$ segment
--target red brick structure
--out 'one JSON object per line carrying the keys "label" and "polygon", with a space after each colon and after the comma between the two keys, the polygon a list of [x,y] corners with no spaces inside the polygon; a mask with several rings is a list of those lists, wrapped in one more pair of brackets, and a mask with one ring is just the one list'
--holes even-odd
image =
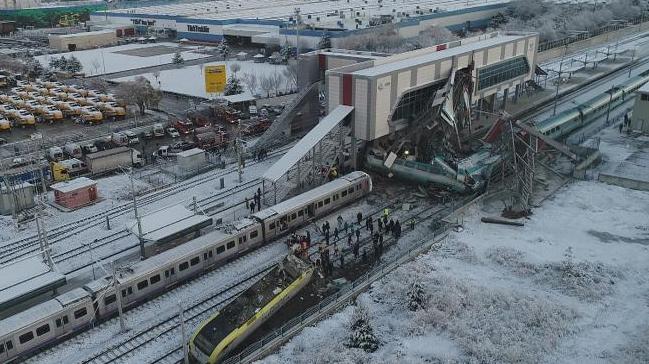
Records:
{"label": "red brick structure", "polygon": [[52,190],[54,191],[55,203],[63,207],[70,209],[75,209],[94,203],[98,198],[96,182],[86,177],[80,177],[73,180],[57,183],[51,186]]}

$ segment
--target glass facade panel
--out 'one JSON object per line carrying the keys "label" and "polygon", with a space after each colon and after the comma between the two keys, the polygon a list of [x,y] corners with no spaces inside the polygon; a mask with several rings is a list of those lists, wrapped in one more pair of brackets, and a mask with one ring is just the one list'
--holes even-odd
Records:
{"label": "glass facade panel", "polygon": [[520,57],[514,58],[482,68],[477,71],[477,90],[482,90],[491,87],[500,83],[505,82],[526,74],[531,70],[526,57]]}

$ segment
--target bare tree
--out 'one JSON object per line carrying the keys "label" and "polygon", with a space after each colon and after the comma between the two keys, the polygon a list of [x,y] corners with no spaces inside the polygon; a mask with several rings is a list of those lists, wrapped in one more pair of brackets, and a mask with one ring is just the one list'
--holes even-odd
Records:
{"label": "bare tree", "polygon": [[237,74],[241,69],[241,65],[238,63],[233,63],[230,66],[230,68],[231,72],[234,74],[235,78]]}
{"label": "bare tree", "polygon": [[0,56],[0,68],[9,71],[13,73],[22,73],[24,72],[26,67],[23,63],[16,59],[6,56]]}
{"label": "bare tree", "polygon": [[144,116],[146,108],[153,108],[157,106],[162,97],[161,92],[153,88],[149,80],[141,76],[137,76],[134,80],[121,83],[116,90],[116,96],[126,104],[136,105],[139,109],[140,113]]}
{"label": "bare tree", "polygon": [[102,65],[101,62],[97,57],[90,62],[90,65],[92,69],[93,70],[92,75],[97,75],[101,72],[100,71]]}
{"label": "bare tree", "polygon": [[273,89],[273,81],[271,76],[262,76],[260,79],[260,86],[264,92],[265,92],[267,97],[270,97],[270,93]]}
{"label": "bare tree", "polygon": [[271,82],[273,90],[275,91],[275,95],[278,95],[279,91],[279,87],[280,88],[283,81],[283,76],[278,72],[274,72],[270,77]]}
{"label": "bare tree", "polygon": [[257,93],[258,85],[259,87],[259,82],[256,74],[254,73],[244,73],[242,77],[243,81],[251,95],[255,95]]}
{"label": "bare tree", "polygon": [[286,80],[287,92],[297,89],[298,85],[297,86],[298,76],[298,68],[296,63],[290,63],[282,72]]}
{"label": "bare tree", "polygon": [[92,79],[87,79],[86,86],[91,89],[97,90],[103,93],[104,93],[108,92],[109,88],[108,82],[105,79],[101,78],[90,78]]}

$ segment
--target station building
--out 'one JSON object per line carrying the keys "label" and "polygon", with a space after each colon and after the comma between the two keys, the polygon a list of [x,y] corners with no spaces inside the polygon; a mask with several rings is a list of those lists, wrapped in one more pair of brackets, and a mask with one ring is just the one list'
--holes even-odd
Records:
{"label": "station building", "polygon": [[332,111],[341,105],[352,106],[353,137],[363,141],[372,141],[404,128],[418,116],[421,110],[428,109],[438,91],[445,87],[452,74],[456,78],[461,74],[471,80],[468,95],[472,104],[483,99],[493,106],[497,92],[508,93],[511,88],[516,93],[522,84],[534,77],[538,39],[538,33],[510,33],[494,32],[474,37],[387,57],[382,57],[327,70],[325,77],[328,111]]}
{"label": "station building", "polygon": [[115,24],[128,24],[137,26],[140,31],[155,30],[171,31],[179,39],[206,42],[219,42],[224,38],[244,44],[248,43],[264,45],[282,45],[287,42],[293,46],[299,45],[303,49],[316,49],[321,38],[325,35],[329,36],[333,47],[340,47],[347,36],[358,34],[372,34],[376,25],[391,24],[402,37],[413,37],[431,26],[446,27],[454,31],[487,26],[491,18],[506,7],[509,0],[452,0],[448,1],[434,0],[393,0],[389,2],[380,0],[342,0],[305,2],[301,0],[287,0],[272,2],[261,0],[222,0],[216,1],[164,5],[94,12],[90,17],[93,22],[108,21]]}

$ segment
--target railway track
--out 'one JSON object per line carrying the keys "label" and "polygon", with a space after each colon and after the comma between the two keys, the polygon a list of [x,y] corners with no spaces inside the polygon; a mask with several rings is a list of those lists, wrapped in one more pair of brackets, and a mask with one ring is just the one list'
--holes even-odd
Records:
{"label": "railway track", "polygon": [[[50,246],[65,240],[82,232],[88,229],[104,224],[107,218],[111,219],[129,213],[132,209],[132,203],[127,203],[110,208],[103,212],[85,217],[75,221],[63,224],[48,230],[47,236]],[[236,171],[236,166],[223,170],[210,173],[206,175],[173,185],[164,189],[150,193],[142,197],[138,201],[138,207],[142,207],[157,202],[174,195],[179,192],[216,180],[229,174]],[[39,241],[37,235],[34,235],[16,240],[1,247],[0,258],[0,265],[6,264],[14,260],[34,253],[39,250]],[[217,194],[204,199],[204,200],[209,201],[208,199],[216,200],[225,198],[224,194],[235,190],[236,186],[229,189],[221,191]],[[269,157],[281,155],[293,145],[288,145],[269,153]],[[244,183],[250,188],[255,180]],[[253,165],[259,163],[259,161],[252,161],[247,165]]]}
{"label": "railway track", "polygon": [[[80,363],[85,364],[103,364],[116,362],[120,362],[128,355],[132,354],[137,350],[149,344],[160,340],[167,335],[177,335],[173,332],[181,326],[179,313],[167,317],[160,321],[150,326],[140,330],[128,339],[107,348]],[[200,299],[193,303],[188,307],[184,309],[184,323],[190,325],[197,325],[212,314],[214,310],[221,307],[251,286],[265,273],[274,267],[278,263],[274,262],[256,269],[241,280],[229,284],[217,292],[208,295]]]}

